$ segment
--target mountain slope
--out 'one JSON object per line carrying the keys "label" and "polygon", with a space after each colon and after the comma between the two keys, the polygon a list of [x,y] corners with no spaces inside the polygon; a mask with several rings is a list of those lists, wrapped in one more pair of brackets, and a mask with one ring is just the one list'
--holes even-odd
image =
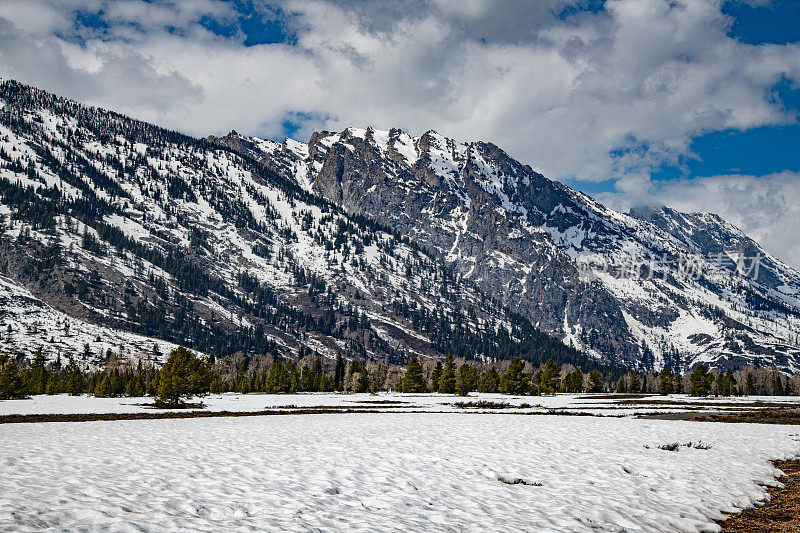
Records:
{"label": "mountain slope", "polygon": [[[701,361],[724,369],[748,364],[775,365],[786,371],[800,370],[800,299],[800,274],[766,253],[740,231],[712,214],[682,214],[666,208],[620,214],[516,161],[490,142],[457,142],[432,131],[416,138],[396,129],[389,131],[349,128],[339,133],[317,132],[307,144],[291,140],[279,143],[233,134],[209,140],[260,160],[263,166],[291,176],[305,190],[322,195],[352,213],[365,214],[420,242],[463,276],[563,340],[602,359],[645,369],[669,367],[682,371]],[[760,269],[749,268],[758,253]]]}
{"label": "mountain slope", "polygon": [[[536,330],[529,321],[486,296],[411,239],[360,214],[351,214],[254,160],[248,154],[166,130],[107,111],[87,107],[12,81],[0,82],[0,273],[7,282],[0,296],[15,305],[25,298],[37,301],[29,313],[0,315],[0,329],[43,321],[45,311],[77,319],[87,328],[100,327],[88,351],[99,354],[110,349],[103,333],[112,329],[136,335],[115,338],[113,351],[132,358],[150,356],[154,338],[218,356],[234,353],[296,357],[302,348],[324,355],[382,359],[401,363],[409,353],[438,357],[450,352],[460,356],[502,358],[517,354],[535,362],[550,356],[563,361],[585,362],[585,356]],[[42,343],[48,355],[79,356],[86,342],[65,340]],[[0,350],[24,353],[33,347],[13,335],[0,339]]]}

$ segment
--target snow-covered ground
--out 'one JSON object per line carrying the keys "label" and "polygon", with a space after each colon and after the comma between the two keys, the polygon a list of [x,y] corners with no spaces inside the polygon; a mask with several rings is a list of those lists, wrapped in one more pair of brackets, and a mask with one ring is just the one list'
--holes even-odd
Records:
{"label": "snow-covered ground", "polygon": [[[384,413],[372,415],[336,414],[76,423],[6,424],[0,432],[0,530],[163,531],[524,531],[718,531],[712,520],[763,499],[776,474],[768,459],[793,457],[800,453],[800,431],[794,427],[565,416],[457,415],[445,413]],[[693,441],[711,445],[710,449],[685,448],[673,452],[656,448],[662,444]],[[524,480],[541,486],[503,484],[499,478]]]}
{"label": "snow-covered ground", "polygon": [[[517,407],[511,411],[544,413],[554,409],[571,414],[578,412],[607,416],[629,416],[648,413],[684,412],[693,409],[716,410],[742,409],[735,404],[747,404],[757,409],[760,403],[783,403],[800,405],[800,397],[758,397],[698,398],[685,395],[651,396],[647,397],[568,394],[553,396],[514,396],[472,393],[467,397],[453,395],[381,393],[376,395],[364,394],[311,393],[280,395],[227,393],[206,396],[192,401],[204,403],[206,411],[250,411],[299,409],[315,407],[346,407],[394,412],[413,411],[440,412],[464,412],[497,411],[496,409],[460,408],[454,404],[462,402],[472,403],[485,401],[508,404]],[[89,396],[41,395],[30,399],[0,401],[0,415],[17,414],[130,413],[159,411],[146,405],[153,403],[153,398],[97,398]]]}
{"label": "snow-covered ground", "polygon": [[[551,397],[514,397],[482,394],[469,396],[392,394],[310,394],[274,395],[230,393],[205,397],[206,411],[292,410],[313,407],[345,407],[380,412],[189,419],[13,424],[0,424],[0,531],[70,530],[93,531],[325,531],[349,529],[355,531],[715,531],[713,520],[762,500],[777,474],[768,460],[800,456],[800,430],[793,426],[707,423],[635,419],[634,413],[684,411],[690,408],[736,409],[736,403],[799,402],[795,397],[700,399],[678,395],[644,397],[638,406],[617,403],[626,397],[563,395]],[[101,398],[59,395],[0,402],[0,414],[116,413],[153,412],[142,405],[152,398]],[[516,408],[497,410],[463,409],[453,404],[463,401],[506,402]],[[585,412],[604,416],[522,416],[518,413],[545,413],[553,408],[565,414]],[[681,446],[677,452],[657,448],[674,442],[710,444],[710,449]],[[501,483],[498,478],[519,479],[542,486]]]}

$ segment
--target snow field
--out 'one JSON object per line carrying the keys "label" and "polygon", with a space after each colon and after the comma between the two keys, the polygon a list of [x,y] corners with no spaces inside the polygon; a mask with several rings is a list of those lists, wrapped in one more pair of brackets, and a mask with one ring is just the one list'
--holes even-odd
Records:
{"label": "snow field", "polygon": [[[371,415],[300,415],[261,417],[78,423],[6,424],[0,432],[0,486],[0,530],[163,531],[335,531],[719,531],[713,520],[764,498],[777,473],[767,459],[796,457],[800,449],[795,427],[554,416],[475,415],[382,413]],[[710,450],[681,447],[677,453],[656,448],[661,444],[692,441],[710,444]],[[497,478],[520,478],[542,486],[503,484]]]}
{"label": "snow field", "polygon": [[[747,404],[759,409],[759,402],[800,404],[800,397],[756,397],[698,398],[685,395],[648,396],[639,400],[646,402],[673,401],[681,404],[648,403],[635,405],[619,404],[627,396],[611,397],[604,395],[560,394],[556,396],[510,396],[499,394],[471,393],[468,397],[440,394],[409,394],[391,393],[369,394],[311,393],[273,395],[254,393],[249,394],[226,393],[208,395],[191,401],[204,403],[204,411],[258,411],[270,409],[286,410],[316,407],[342,407],[399,412],[412,410],[430,412],[498,412],[498,409],[480,408],[461,409],[453,404],[460,402],[492,402],[509,404],[514,412],[546,413],[553,408],[568,414],[578,412],[596,415],[620,417],[648,413],[685,412],[701,406],[704,411],[742,410],[732,404]],[[86,395],[72,396],[62,394],[53,396],[41,395],[21,400],[0,400],[0,415],[107,413],[136,413],[165,411],[145,406],[154,402],[152,397],[98,398]],[[499,411],[508,413],[508,408]]]}

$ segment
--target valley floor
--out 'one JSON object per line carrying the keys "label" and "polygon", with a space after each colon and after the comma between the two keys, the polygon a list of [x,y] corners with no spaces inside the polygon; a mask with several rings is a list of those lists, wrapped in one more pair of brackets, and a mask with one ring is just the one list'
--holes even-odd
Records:
{"label": "valley floor", "polygon": [[[730,424],[632,418],[633,411],[675,407],[658,404],[630,409],[614,398],[568,396],[520,398],[473,396],[466,401],[509,402],[519,407],[462,415],[477,409],[453,405],[465,399],[452,396],[362,395],[321,394],[277,396],[228,394],[206,398],[207,409],[234,410],[293,409],[303,406],[372,405],[369,414],[355,413],[162,420],[102,421],[82,423],[7,424],[0,426],[0,530],[165,531],[315,531],[319,530],[388,531],[719,531],[715,521],[763,500],[779,472],[769,461],[800,456],[800,428],[788,425]],[[47,412],[60,407],[62,412],[106,412],[143,409],[144,399],[102,399],[59,396],[0,402],[0,414]],[[586,416],[518,415],[552,408],[590,410],[615,417]],[[685,404],[705,402],[673,396],[660,401]],[[736,405],[742,399],[704,401]]]}

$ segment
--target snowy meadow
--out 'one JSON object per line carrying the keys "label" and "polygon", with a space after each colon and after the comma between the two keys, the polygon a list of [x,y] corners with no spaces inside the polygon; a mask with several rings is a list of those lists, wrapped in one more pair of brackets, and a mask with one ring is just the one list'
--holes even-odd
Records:
{"label": "snowy meadow", "polygon": [[[800,455],[800,430],[794,426],[710,423],[632,418],[633,410],[614,408],[614,400],[562,395],[548,398],[470,397],[467,401],[503,401],[517,408],[491,409],[457,407],[462,398],[449,396],[303,394],[274,396],[225,394],[204,399],[211,410],[289,410],[303,406],[374,406],[366,412],[194,419],[0,424],[0,531],[70,530],[93,531],[332,531],[719,531],[714,520],[763,500],[778,473],[768,461]],[[59,404],[64,412],[108,412],[143,409],[132,400],[40,396],[30,400],[0,402],[0,414],[50,412]],[[566,416],[569,410],[603,412],[608,416]],[[670,450],[658,447],[674,443],[693,445]],[[543,409],[565,409],[561,415],[542,414]]]}

